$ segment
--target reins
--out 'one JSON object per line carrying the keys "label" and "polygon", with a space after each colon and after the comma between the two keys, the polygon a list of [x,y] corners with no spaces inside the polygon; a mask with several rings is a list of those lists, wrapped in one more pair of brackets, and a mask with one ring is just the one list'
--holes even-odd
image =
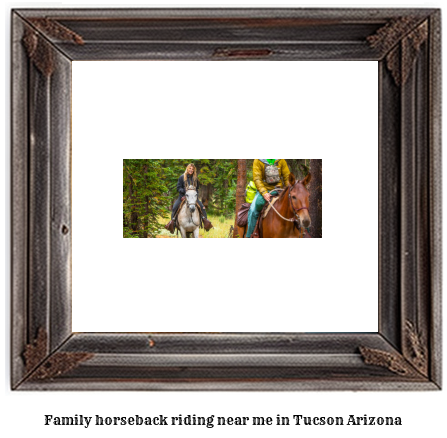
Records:
{"label": "reins", "polygon": [[279,213],[271,202],[270,204],[270,201],[267,201],[270,205],[272,209],[276,212],[278,216],[282,218],[282,219],[286,221],[293,222],[295,221],[295,217],[291,218],[286,218]]}
{"label": "reins", "polygon": [[294,185],[290,187],[288,195],[290,207],[295,213],[294,217],[290,218],[286,218],[279,213],[278,211],[270,201],[267,201],[271,207],[277,214],[280,217],[284,220],[290,222],[294,222],[299,230],[301,229],[301,220],[297,213],[300,211],[305,209],[308,210],[308,208],[304,207],[297,209],[294,208],[291,197],[291,193],[294,188],[299,182],[298,180]]}

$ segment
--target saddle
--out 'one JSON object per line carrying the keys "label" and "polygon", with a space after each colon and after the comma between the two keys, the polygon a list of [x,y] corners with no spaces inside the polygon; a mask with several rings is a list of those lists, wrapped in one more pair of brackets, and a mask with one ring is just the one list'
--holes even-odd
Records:
{"label": "saddle", "polygon": [[185,197],[183,197],[181,202],[174,216],[164,228],[170,232],[172,234],[174,234],[176,229],[178,229],[177,218],[178,215],[185,202]]}
{"label": "saddle", "polygon": [[243,227],[247,226],[248,220],[249,211],[251,207],[251,203],[243,203],[240,208],[237,214],[237,223],[236,221],[237,226],[244,228]]}
{"label": "saddle", "polygon": [[283,190],[279,188],[275,188],[276,195],[272,195],[273,199],[269,202],[271,203],[266,202],[263,207],[258,217],[258,219],[256,223],[255,228],[251,236],[251,238],[261,238],[262,236],[262,226],[263,220],[264,220],[271,209],[271,207],[279,198]]}

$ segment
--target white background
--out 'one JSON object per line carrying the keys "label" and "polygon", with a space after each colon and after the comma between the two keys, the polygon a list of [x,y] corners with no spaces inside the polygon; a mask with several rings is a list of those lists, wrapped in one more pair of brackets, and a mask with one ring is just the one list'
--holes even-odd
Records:
{"label": "white background", "polygon": [[[375,437],[379,435],[384,437],[407,436],[445,436],[447,429],[445,422],[445,410],[447,399],[445,391],[404,393],[400,392],[383,393],[379,392],[291,393],[274,392],[264,393],[226,393],[208,392],[132,393],[96,392],[91,393],[61,392],[39,393],[13,392],[9,391],[9,344],[10,334],[9,295],[9,212],[7,207],[0,220],[4,226],[6,239],[5,252],[5,262],[2,266],[5,282],[5,297],[1,314],[4,331],[2,338],[2,358],[1,365],[3,386],[1,401],[0,427],[3,436],[24,435],[59,437],[63,434],[67,437],[96,436],[122,437],[125,433],[132,437],[169,436],[176,432],[185,436],[226,436],[230,433],[236,436],[282,436],[325,437],[329,435],[336,437]],[[402,417],[404,425],[400,427],[337,427],[278,428],[208,429],[203,428],[161,429],[139,429],[109,428],[105,432],[98,429],[43,427],[44,414],[67,416],[79,414],[92,416],[96,414],[105,416],[124,415],[176,415],[183,414],[235,416],[267,416],[303,414],[315,416],[332,415],[390,415]],[[9,78],[4,68],[9,65],[9,8],[14,7],[73,6],[75,2],[67,3],[16,3],[6,3],[3,17],[5,42],[2,69],[5,87],[5,116],[1,120],[6,146],[9,140],[8,102]],[[428,3],[395,0],[392,5],[383,1],[372,4],[361,2],[344,6],[420,6],[441,7],[440,1]],[[9,195],[9,150],[5,147],[5,177],[2,181],[7,206]],[[101,6],[100,2],[84,5],[79,2],[79,6]],[[282,6],[311,6],[301,3],[295,3]],[[332,6],[338,3],[326,1],[322,6]],[[261,6],[247,1],[246,6]],[[203,5],[210,5],[214,3],[210,0]],[[145,1],[143,5],[150,5],[151,1]]]}
{"label": "white background", "polygon": [[[276,332],[376,332],[378,328],[378,135],[378,111],[377,62],[132,62],[73,62],[73,186],[73,331]],[[205,158],[238,158],[248,156],[306,157],[323,159],[323,239],[230,240],[226,239],[183,240],[179,239],[122,239],[122,158],[183,158],[189,154]]]}

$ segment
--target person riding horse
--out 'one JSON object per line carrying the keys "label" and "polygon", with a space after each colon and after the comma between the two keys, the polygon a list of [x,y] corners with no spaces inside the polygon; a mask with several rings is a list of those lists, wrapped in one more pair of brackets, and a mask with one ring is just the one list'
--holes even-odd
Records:
{"label": "person riding horse", "polygon": [[[173,206],[171,216],[171,220],[173,219],[181,203],[183,197],[185,196],[187,188],[194,187],[198,194],[200,186],[199,181],[197,175],[197,170],[194,164],[190,163],[187,167],[184,173],[179,177],[177,185],[177,190],[179,194],[178,198],[175,202]],[[197,198],[197,202],[199,205],[203,216],[207,219],[207,215],[206,210],[201,201],[200,202]]]}
{"label": "person riding horse", "polygon": [[257,190],[255,197],[251,205],[248,217],[248,222],[246,238],[250,238],[255,228],[257,220],[262,209],[266,202],[271,200],[271,192],[278,187],[286,187],[289,182],[290,171],[286,162],[285,159],[255,159],[253,165],[253,180],[256,186]]}

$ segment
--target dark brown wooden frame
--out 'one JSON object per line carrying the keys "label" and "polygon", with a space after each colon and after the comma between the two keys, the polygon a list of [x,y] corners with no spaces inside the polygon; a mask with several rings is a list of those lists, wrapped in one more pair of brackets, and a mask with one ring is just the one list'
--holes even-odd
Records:
{"label": "dark brown wooden frame", "polygon": [[[13,10],[12,17],[12,389],[51,389],[202,390],[425,390],[441,388],[441,63],[440,10],[430,9],[243,9],[31,10]],[[378,60],[379,90],[379,250],[379,333],[340,334],[266,333],[186,333],[71,333],[71,60],[109,60],[140,59],[178,59],[226,61],[337,60]]]}

